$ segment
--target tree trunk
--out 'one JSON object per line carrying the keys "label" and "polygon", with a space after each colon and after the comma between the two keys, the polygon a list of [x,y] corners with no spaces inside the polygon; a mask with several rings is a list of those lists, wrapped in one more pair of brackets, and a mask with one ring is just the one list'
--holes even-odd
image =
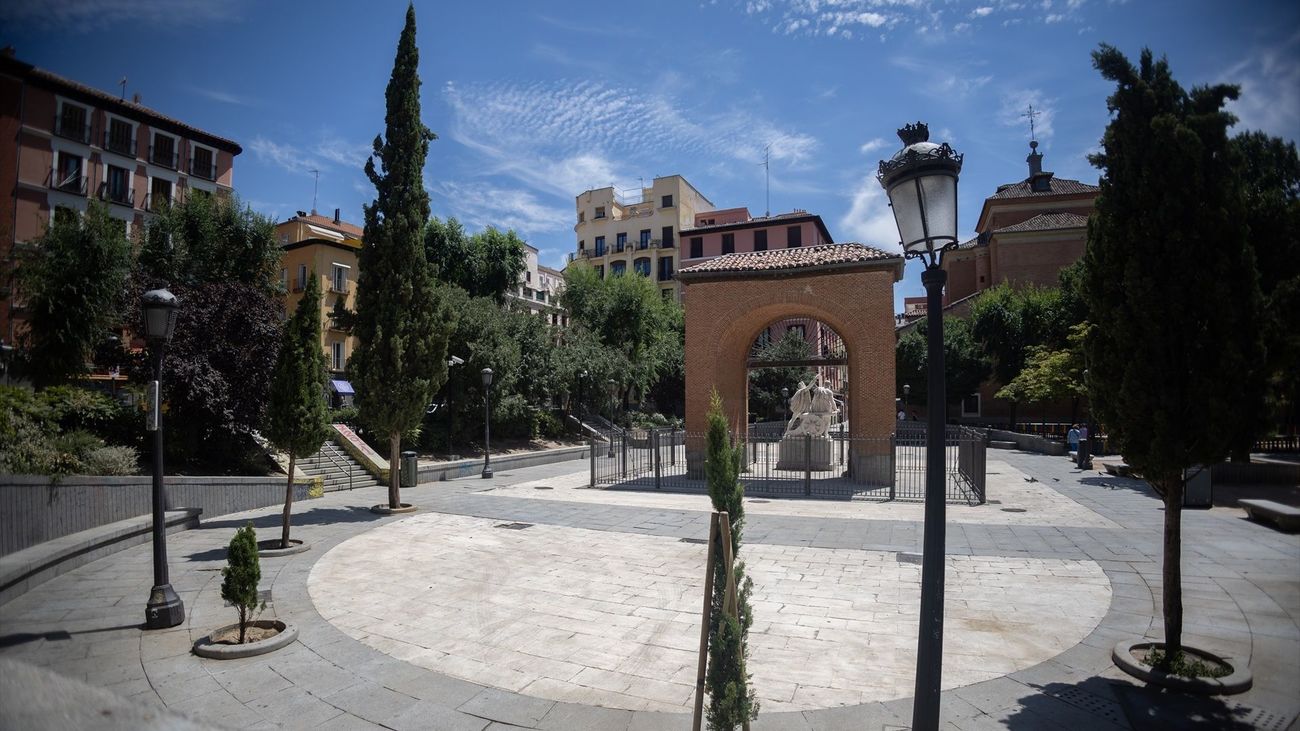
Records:
{"label": "tree trunk", "polygon": [[400,496],[400,444],[401,436],[400,432],[393,432],[390,436],[389,505],[391,509],[397,509],[401,507]]}
{"label": "tree trunk", "polygon": [[1013,401],[1010,404],[1008,415],[1009,420],[1008,425],[1008,430],[1014,432],[1016,431],[1016,426],[1017,402]]}
{"label": "tree trunk", "polygon": [[246,607],[240,606],[239,609],[239,639],[238,644],[245,644],[248,611]]}
{"label": "tree trunk", "polygon": [[1181,589],[1181,513],[1184,485],[1182,474],[1178,473],[1164,479],[1164,497],[1165,507],[1163,569],[1163,606],[1166,662],[1171,662],[1177,658],[1183,649],[1181,640],[1183,620],[1183,613]]}
{"label": "tree trunk", "polygon": [[290,537],[291,511],[293,500],[293,487],[296,456],[291,452],[289,456],[288,478],[286,487],[285,500],[282,517],[282,525],[281,548],[287,550],[290,546]]}

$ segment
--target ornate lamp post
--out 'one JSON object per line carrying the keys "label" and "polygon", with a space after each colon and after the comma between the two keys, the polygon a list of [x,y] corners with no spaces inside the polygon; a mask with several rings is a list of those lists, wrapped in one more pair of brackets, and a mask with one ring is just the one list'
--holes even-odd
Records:
{"label": "ornate lamp post", "polygon": [[618,387],[616,382],[612,379],[608,379],[606,383],[610,408],[609,412],[611,428],[609,438],[609,446],[608,457],[612,459],[615,455],[614,447],[615,409],[615,399]]}
{"label": "ornate lamp post", "polygon": [[183,603],[169,583],[164,515],[165,507],[164,468],[163,458],[164,438],[160,405],[162,372],[165,349],[173,334],[178,314],[178,299],[164,288],[146,292],[141,299],[145,337],[154,360],[155,378],[149,385],[149,409],[147,429],[154,432],[153,462],[152,509],[153,523],[152,532],[154,579],[146,609],[146,629],[160,629],[173,627],[183,622],[185,615]]}
{"label": "ornate lamp post", "polygon": [[493,477],[493,472],[490,466],[490,388],[494,374],[490,368],[483,368],[481,372],[482,381],[484,388],[485,422],[484,468],[480,476],[485,479]]}
{"label": "ornate lamp post", "polygon": [[888,194],[906,257],[922,260],[926,265],[921,278],[927,292],[928,420],[920,620],[912,728],[922,731],[937,730],[939,723],[944,608],[945,496],[945,371],[943,341],[942,295],[948,274],[940,266],[942,252],[957,245],[957,184],[963,158],[946,143],[930,143],[928,127],[920,122],[897,131],[905,147],[887,161],[880,161],[877,178]]}

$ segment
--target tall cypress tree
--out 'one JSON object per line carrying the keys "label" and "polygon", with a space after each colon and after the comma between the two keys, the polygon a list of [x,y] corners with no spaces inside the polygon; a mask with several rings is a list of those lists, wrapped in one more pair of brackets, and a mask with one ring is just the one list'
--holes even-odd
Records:
{"label": "tall cypress tree", "polygon": [[430,213],[429,198],[424,186],[423,173],[429,142],[436,137],[421,121],[414,5],[409,4],[386,94],[386,132],[374,140],[373,154],[364,168],[378,195],[365,209],[364,245],[360,253],[354,333],[360,341],[349,363],[361,422],[374,431],[387,437],[390,445],[389,506],[400,508],[399,458],[402,433],[418,427],[430,400],[447,378],[446,354],[452,316],[443,293],[437,288],[425,256],[421,233]]}
{"label": "tall cypress tree", "polygon": [[1221,461],[1254,409],[1244,408],[1247,388],[1242,377],[1263,356],[1258,323],[1260,293],[1255,263],[1246,239],[1244,197],[1226,130],[1235,121],[1223,106],[1237,96],[1236,86],[1195,87],[1189,94],[1173,78],[1167,62],[1144,49],[1137,69],[1114,47],[1103,45],[1093,55],[1094,66],[1117,87],[1107,101],[1112,116],[1093,164],[1103,170],[1095,216],[1089,222],[1084,293],[1093,327],[1084,342],[1089,393],[1093,407],[1128,463],[1146,478],[1164,500],[1163,610],[1167,661],[1176,661],[1182,650],[1181,521],[1185,469]]}
{"label": "tall cypress tree", "polygon": [[329,422],[325,398],[326,372],[324,353],[321,344],[320,302],[321,290],[318,276],[313,270],[306,289],[285,329],[272,378],[268,411],[267,440],[290,456],[282,522],[281,548],[289,548],[294,472],[297,458],[308,456],[318,451],[328,436]]}

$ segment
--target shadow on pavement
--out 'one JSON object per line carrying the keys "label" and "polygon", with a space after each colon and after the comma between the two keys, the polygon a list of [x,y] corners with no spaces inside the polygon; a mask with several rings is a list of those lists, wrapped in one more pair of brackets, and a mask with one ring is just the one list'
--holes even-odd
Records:
{"label": "shadow on pavement", "polygon": [[1260,712],[1236,702],[1215,697],[1189,695],[1151,686],[1138,686],[1094,676],[1077,683],[1050,683],[1034,686],[1039,692],[1018,699],[1021,708],[1003,720],[1007,728],[1022,731],[1037,731],[1044,728],[1073,728],[1103,731],[1131,728],[1137,731],[1248,731],[1258,728],[1256,721]]}
{"label": "shadow on pavement", "polygon": [[42,639],[49,641],[62,641],[69,640],[75,635],[109,632],[131,629],[143,629],[143,623],[130,624],[74,631],[58,630],[33,633],[16,633],[5,635],[0,635],[0,649],[11,647]]}
{"label": "shadow on pavement", "polygon": [[[291,526],[320,525],[368,522],[378,520],[385,517],[371,512],[368,507],[349,506],[341,507],[315,508],[292,516]],[[281,514],[277,512],[253,518],[203,521],[200,526],[200,530],[231,528],[240,528],[251,522],[257,530],[281,526]]]}

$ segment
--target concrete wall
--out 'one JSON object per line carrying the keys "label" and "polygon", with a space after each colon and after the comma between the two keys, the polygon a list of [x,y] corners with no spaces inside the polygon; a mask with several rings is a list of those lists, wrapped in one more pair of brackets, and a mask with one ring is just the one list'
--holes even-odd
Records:
{"label": "concrete wall", "polygon": [[[53,483],[49,477],[0,475],[0,555],[5,555],[56,538],[151,512],[152,479],[148,476],[116,477],[66,476]],[[286,479],[281,476],[264,477],[168,477],[166,483],[166,508],[194,507],[202,509],[202,519],[283,503]],[[308,498],[308,483],[295,483],[295,501]]]}

